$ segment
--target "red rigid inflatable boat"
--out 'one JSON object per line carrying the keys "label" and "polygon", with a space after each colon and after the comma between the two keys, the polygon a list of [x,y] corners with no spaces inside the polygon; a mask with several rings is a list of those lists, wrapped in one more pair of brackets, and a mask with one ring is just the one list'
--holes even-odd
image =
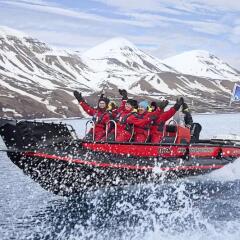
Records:
{"label": "red rigid inflatable boat", "polygon": [[240,155],[240,145],[238,141],[221,139],[198,140],[193,142],[189,142],[187,131],[176,125],[165,127],[166,134],[161,144],[141,143],[128,142],[126,143],[85,141],[77,138],[75,131],[70,125],[52,123],[28,121],[20,121],[5,119],[0,119],[0,134],[5,142],[7,155],[15,165],[22,169],[24,173],[40,184],[43,188],[56,194],[65,195],[72,195],[105,187],[151,182],[157,183],[165,179],[204,174],[223,167],[227,164],[234,162]]}

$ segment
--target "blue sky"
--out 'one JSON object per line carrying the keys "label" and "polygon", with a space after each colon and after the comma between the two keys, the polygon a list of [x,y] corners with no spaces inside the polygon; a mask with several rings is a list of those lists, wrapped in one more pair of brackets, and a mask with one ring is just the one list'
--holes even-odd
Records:
{"label": "blue sky", "polygon": [[0,25],[6,26],[20,30],[53,46],[81,51],[82,52],[112,37],[123,37],[127,39],[143,50],[162,59],[186,51],[196,49],[203,49],[211,52],[229,63],[240,70],[240,1],[236,0],[78,0],[52,0],[48,1],[44,0],[0,0]]}

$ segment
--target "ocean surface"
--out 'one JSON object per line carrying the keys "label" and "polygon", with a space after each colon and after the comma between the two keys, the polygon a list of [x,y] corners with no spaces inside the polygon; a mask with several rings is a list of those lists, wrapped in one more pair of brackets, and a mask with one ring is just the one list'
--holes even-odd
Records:
{"label": "ocean surface", "polygon": [[[157,185],[151,184],[130,186],[99,191],[77,198],[69,198],[57,196],[44,190],[20,171],[8,158],[4,152],[0,152],[0,240],[19,239],[57,239],[62,240],[93,239],[116,240],[120,239],[167,240],[209,240],[240,240],[240,159],[224,168],[203,176],[187,178],[172,182]],[[217,115],[195,115],[194,120],[202,123],[203,129],[201,136],[205,138],[220,134],[235,134],[240,135],[240,114],[219,114]],[[84,134],[85,122],[80,120],[68,120],[67,122],[73,125],[80,137]],[[0,142],[1,149],[3,144]]]}

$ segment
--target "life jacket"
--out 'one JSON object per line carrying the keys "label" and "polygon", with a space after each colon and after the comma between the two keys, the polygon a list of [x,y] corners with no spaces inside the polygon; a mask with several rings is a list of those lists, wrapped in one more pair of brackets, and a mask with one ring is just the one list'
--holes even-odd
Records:
{"label": "life jacket", "polygon": [[114,116],[115,116],[115,113],[111,110],[107,110],[107,112],[109,115],[109,120],[114,120],[110,122],[108,126],[108,132],[111,132],[115,127],[115,125],[113,121],[117,122],[116,121],[116,120]]}
{"label": "life jacket", "polygon": [[159,132],[163,132],[164,128],[165,122],[159,122],[161,123],[157,124],[158,128],[157,129]]}
{"label": "life jacket", "polygon": [[163,132],[164,128],[165,122],[163,121],[159,123],[156,122],[156,120],[153,120],[151,123],[151,125],[156,127],[157,131],[162,132]]}
{"label": "life jacket", "polygon": [[111,110],[107,110],[108,115],[109,113],[110,120],[115,120],[114,116],[114,112]]}
{"label": "life jacket", "polygon": [[102,122],[102,121],[105,115],[110,113],[106,111],[104,112],[102,112],[104,113],[99,116],[98,115],[99,111],[96,111],[96,112],[92,118],[92,121],[96,124],[105,124],[103,123]]}
{"label": "life jacket", "polygon": [[[148,124],[143,127],[138,126],[136,127],[147,131],[148,130],[150,129],[150,123]],[[139,119],[145,119],[143,118],[147,115],[145,114],[138,114],[135,116]]]}
{"label": "life jacket", "polygon": [[[169,110],[165,112],[161,112],[159,117],[162,118],[160,122],[157,122],[158,120],[159,119],[153,120],[152,125],[158,132],[162,132],[164,131],[164,127],[167,120],[169,119],[175,114],[176,110],[173,109],[175,108],[170,108]],[[175,110],[174,111],[174,112],[171,111]]]}
{"label": "life jacket", "polygon": [[131,112],[127,114],[123,117],[121,117],[122,112],[120,113],[116,116],[116,122],[120,123],[121,125],[125,125],[125,130],[129,132],[132,132],[133,128],[133,124],[128,124],[127,122],[127,118],[132,115],[135,115],[136,117],[137,113],[135,112]]}

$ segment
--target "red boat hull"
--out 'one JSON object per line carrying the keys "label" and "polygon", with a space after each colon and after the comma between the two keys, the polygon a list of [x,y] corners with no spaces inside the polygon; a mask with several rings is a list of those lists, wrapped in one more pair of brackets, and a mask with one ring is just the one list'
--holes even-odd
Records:
{"label": "red boat hull", "polygon": [[76,194],[107,187],[150,182],[158,183],[162,180],[208,173],[236,160],[240,155],[240,147],[233,144],[229,144],[222,142],[212,142],[208,140],[193,144],[160,144],[101,142],[88,142],[77,139],[72,136],[72,133],[65,125],[59,124],[31,122],[26,121],[17,123],[10,121],[6,121],[0,128],[0,133],[3,138],[8,149],[8,155],[11,160],[15,164],[45,189],[54,193],[64,195],[69,195]]}

